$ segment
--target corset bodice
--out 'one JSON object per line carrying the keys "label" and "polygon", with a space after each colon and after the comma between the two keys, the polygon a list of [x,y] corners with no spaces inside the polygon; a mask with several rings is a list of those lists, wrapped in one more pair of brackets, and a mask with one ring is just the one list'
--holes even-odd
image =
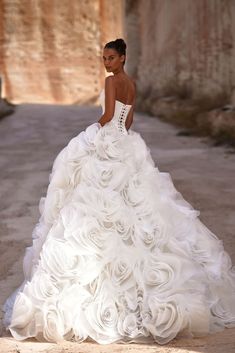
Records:
{"label": "corset bodice", "polygon": [[[131,107],[131,105],[127,104],[123,104],[125,103],[118,101],[120,100],[115,100],[115,108],[114,115],[112,119],[112,122],[117,126],[118,130],[124,134],[126,134],[128,133],[125,126],[125,122],[128,114]],[[103,88],[100,94],[100,101],[102,108],[102,113],[104,113],[105,109],[105,97],[104,90]]]}

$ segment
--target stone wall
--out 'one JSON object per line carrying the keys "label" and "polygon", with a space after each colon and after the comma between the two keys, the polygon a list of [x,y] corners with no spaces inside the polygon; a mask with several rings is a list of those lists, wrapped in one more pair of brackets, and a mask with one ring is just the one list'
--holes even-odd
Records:
{"label": "stone wall", "polygon": [[[137,106],[141,109],[156,115],[165,117],[169,120],[193,126],[198,124],[196,115],[203,113],[200,117],[200,128],[204,129],[203,119],[206,121],[206,130],[211,131],[209,125],[215,121],[216,131],[219,132],[217,121],[223,122],[223,130],[225,125],[232,129],[235,138],[235,0],[179,0],[175,1],[169,0],[126,0],[126,13],[125,30],[127,35],[128,51],[130,60],[127,61],[127,70],[136,78],[138,90]],[[216,114],[210,114],[210,124],[207,124],[206,112],[226,105],[226,112],[217,111]],[[228,119],[228,110],[230,115]]]}
{"label": "stone wall", "polygon": [[100,91],[105,75],[101,57],[102,47],[106,41],[112,40],[123,35],[122,29],[123,9],[123,0],[112,0],[112,7],[109,0],[21,0],[0,0],[0,74],[3,78],[5,97],[15,103],[26,102],[59,103],[82,103],[94,101]]}
{"label": "stone wall", "polygon": [[[141,92],[152,90],[160,90],[164,87],[174,83],[187,84],[192,88],[195,94],[203,92],[215,93],[223,90],[230,92],[235,86],[235,0],[179,0],[175,1],[167,0],[126,0],[126,28],[130,53],[131,56],[136,56],[133,62],[129,61],[129,70],[133,73],[133,65],[138,79],[138,85]],[[133,44],[133,37],[140,39]]]}

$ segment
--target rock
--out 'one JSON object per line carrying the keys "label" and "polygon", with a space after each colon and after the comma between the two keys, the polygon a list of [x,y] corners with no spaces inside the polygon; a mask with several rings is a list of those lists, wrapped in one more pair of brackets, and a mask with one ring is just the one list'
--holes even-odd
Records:
{"label": "rock", "polygon": [[151,104],[151,112],[152,114],[162,118],[167,121],[170,121],[177,124],[177,125],[184,126],[192,127],[194,124],[194,118],[197,112],[198,108],[193,102],[192,100],[186,100],[178,99],[174,95],[169,97],[162,97],[158,99]]}
{"label": "rock", "polygon": [[1,99],[0,97],[0,119],[4,117],[13,113],[14,113],[15,109],[15,105],[14,105],[10,103],[5,99]]}
{"label": "rock", "polygon": [[219,145],[223,144],[235,147],[235,110],[227,110],[215,109],[211,111],[199,114],[196,118],[197,130],[205,135],[209,135],[213,137],[215,145]]}

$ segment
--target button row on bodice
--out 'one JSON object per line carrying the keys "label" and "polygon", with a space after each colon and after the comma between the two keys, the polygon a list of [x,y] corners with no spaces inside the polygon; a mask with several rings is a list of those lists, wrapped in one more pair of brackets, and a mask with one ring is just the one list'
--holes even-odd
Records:
{"label": "button row on bodice", "polygon": [[118,120],[118,130],[123,133],[127,133],[126,127],[125,126],[125,122],[127,110],[127,108],[124,104],[123,106],[120,113]]}

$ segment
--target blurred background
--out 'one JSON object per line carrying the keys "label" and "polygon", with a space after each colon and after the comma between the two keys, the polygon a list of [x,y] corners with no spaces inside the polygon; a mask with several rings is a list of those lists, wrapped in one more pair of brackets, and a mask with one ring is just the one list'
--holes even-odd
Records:
{"label": "blurred background", "polygon": [[0,73],[2,85],[2,97],[16,104],[25,102],[38,103],[80,104],[96,103],[106,75],[102,61],[102,48],[106,42],[122,36],[127,43],[127,51],[126,72],[136,80],[138,89],[137,109],[151,114],[198,132],[215,136],[219,140],[235,141],[235,0],[229,0],[92,0],[0,0]]}
{"label": "blurred background", "polygon": [[123,1],[117,0],[69,0],[0,0],[0,69],[3,82],[3,94],[11,101],[17,103],[27,102],[54,103],[71,103],[88,101],[98,94],[101,86],[101,81],[105,73],[102,65],[101,54],[102,45],[108,40],[123,34]]}

